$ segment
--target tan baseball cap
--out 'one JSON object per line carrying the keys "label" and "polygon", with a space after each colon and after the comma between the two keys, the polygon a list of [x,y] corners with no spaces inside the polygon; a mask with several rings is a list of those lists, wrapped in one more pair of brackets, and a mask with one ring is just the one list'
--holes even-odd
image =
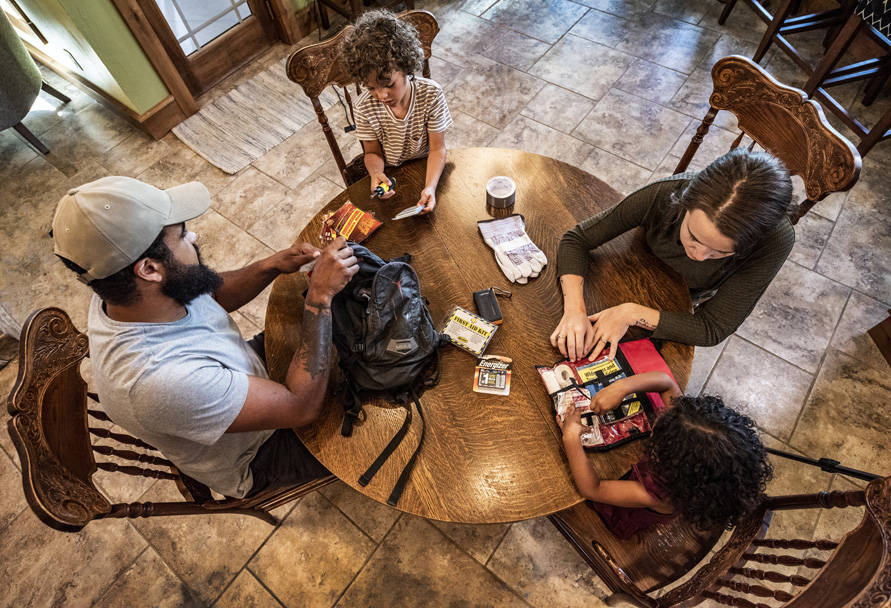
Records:
{"label": "tan baseball cap", "polygon": [[54,253],[75,263],[87,271],[78,278],[83,282],[106,278],[138,260],[166,226],[177,224],[193,219],[204,213],[210,205],[209,191],[201,183],[191,182],[164,190],[128,177],[105,177],[70,190],[58,204],[53,222]]}

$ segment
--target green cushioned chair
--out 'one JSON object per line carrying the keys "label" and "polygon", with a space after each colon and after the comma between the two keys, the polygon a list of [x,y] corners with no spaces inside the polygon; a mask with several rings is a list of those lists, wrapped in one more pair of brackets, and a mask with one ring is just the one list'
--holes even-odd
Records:
{"label": "green cushioned chair", "polygon": [[39,151],[47,155],[49,151],[21,121],[29,112],[41,89],[67,103],[70,99],[54,88],[43,82],[39,70],[4,12],[0,10],[0,77],[0,131],[12,127]]}

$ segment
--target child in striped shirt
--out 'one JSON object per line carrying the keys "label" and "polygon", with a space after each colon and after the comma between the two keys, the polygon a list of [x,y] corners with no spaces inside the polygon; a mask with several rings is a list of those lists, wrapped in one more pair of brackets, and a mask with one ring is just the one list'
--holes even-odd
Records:
{"label": "child in striped shirt", "polygon": [[[354,30],[343,40],[343,60],[349,74],[366,89],[353,105],[357,133],[365,154],[351,162],[351,170],[364,169],[370,174],[372,191],[380,183],[392,184],[385,172],[385,167],[395,167],[410,159],[427,157],[426,182],[417,204],[423,207],[422,214],[432,211],[436,204],[435,191],[445,164],[446,154],[444,131],[453,123],[442,89],[435,81],[414,75],[422,69],[424,58],[423,48],[412,25],[400,20],[391,11],[377,10],[366,12],[356,21]],[[388,198],[395,193],[391,190],[381,197]]]}

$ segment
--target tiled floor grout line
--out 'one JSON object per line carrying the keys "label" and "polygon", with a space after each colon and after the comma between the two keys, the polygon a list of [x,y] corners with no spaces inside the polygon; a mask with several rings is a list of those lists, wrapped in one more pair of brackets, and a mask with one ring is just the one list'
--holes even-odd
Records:
{"label": "tiled floor grout line", "polygon": [[[399,521],[403,518],[405,514],[401,512],[379,542],[375,542],[375,548],[369,554],[355,574],[349,582],[344,588],[331,605],[331,608],[335,608],[341,600],[361,575],[374,557],[378,553],[386,540],[396,526]],[[365,534],[364,530],[358,529]]]}
{"label": "tiled floor grout line", "polygon": [[[162,552],[158,550],[145,534],[133,523],[134,520],[127,518],[125,521],[133,531],[143,539],[147,546],[146,549],[150,548],[161,561],[173,574],[189,592],[203,604],[207,605],[201,598],[200,594],[184,580],[176,568],[166,560]],[[91,523],[101,523],[101,519]],[[113,584],[121,577],[117,577],[112,583]],[[140,554],[144,553],[145,549]],[[120,574],[123,576],[124,572]]]}
{"label": "tiled floor grout line", "polygon": [[[707,385],[725,352],[726,351],[726,347],[730,337],[728,337],[723,341],[723,345],[714,363],[708,373],[697,395],[695,396],[701,396],[704,390]],[[694,351],[694,361],[695,359],[695,349]],[[730,336],[736,335],[735,333]]]}
{"label": "tiled floor grout line", "polygon": [[494,556],[498,551],[506,538],[511,529],[515,524],[520,522],[512,522],[507,528],[487,558],[484,564],[483,564],[486,569],[489,570],[489,565],[491,561]]}
{"label": "tiled floor grout line", "polygon": [[[238,578],[243,572],[249,573],[272,598],[276,602],[283,608],[287,608],[287,605],[270,589],[262,578],[250,568],[250,562],[248,561],[243,567],[241,571],[233,578],[231,583],[227,588],[231,587]],[[211,606],[211,608],[216,605],[225,594],[225,590]]]}
{"label": "tiled floor grout line", "polygon": [[[838,214],[834,220],[830,220],[832,223],[832,227],[826,237],[824,245],[814,264],[813,271],[819,273],[816,269],[831,240],[832,235],[835,231],[839,220],[844,212],[847,205],[850,193],[850,189],[846,195],[840,206]],[[812,207],[811,211],[813,211]]]}
{"label": "tiled floor grout line", "polygon": [[[125,568],[123,568],[120,575],[109,582],[109,583],[97,598],[96,603],[100,603],[103,598],[108,594],[120,578],[124,577],[127,571],[135,565],[135,564],[140,558],[151,546],[150,544],[146,543],[146,545]],[[187,586],[186,588],[192,591]]]}
{"label": "tiled floor grout line", "polygon": [[537,608],[524,598],[522,593],[504,580],[489,568],[489,562],[494,555],[509,532],[514,523],[509,523],[498,544],[484,563],[479,562],[472,554],[456,542],[452,537],[441,530],[428,520],[421,518],[432,528],[456,548],[461,553],[465,555],[474,562],[481,565],[487,572],[505,588],[509,590],[518,598],[531,608]]}
{"label": "tiled floor grout line", "polygon": [[[336,509],[366,537],[374,544],[377,545],[384,541],[383,540],[390,532],[395,525],[397,521],[401,518],[402,512],[399,512],[399,517],[397,517],[387,530],[379,542],[370,536],[359,523],[352,518],[333,501],[323,494],[319,494]],[[351,488],[350,486],[350,491],[358,491]]]}
{"label": "tiled floor grout line", "polygon": [[[218,602],[226,592],[234,583],[242,572],[247,569],[266,589],[265,584],[260,577],[255,575],[249,568],[249,564],[259,553],[292,514],[299,504],[307,497],[304,495],[293,501],[290,507],[285,514],[278,518],[277,522],[269,533],[245,561],[224,587],[208,605],[212,606]],[[273,594],[274,598],[279,601],[277,597]]]}
{"label": "tiled floor grout line", "polygon": [[9,518],[8,522],[0,528],[0,538],[3,534],[10,526],[14,521],[21,517],[23,513],[24,513],[31,508],[26,503],[25,507],[19,511]]}
{"label": "tiled floor grout line", "polygon": [[834,328],[824,351],[817,366],[817,370],[813,375],[812,381],[805,395],[804,403],[797,416],[789,436],[789,445],[790,445],[806,408],[812,396],[817,383],[828,355],[833,348],[834,339],[852,297],[853,289],[849,288],[846,299]]}
{"label": "tiled floor grout line", "polygon": [[816,372],[812,372],[804,368],[793,362],[789,361],[782,356],[759,344],[741,335],[734,333],[732,335],[759,349],[772,356],[782,360],[800,371],[815,377],[819,370],[819,364]]}

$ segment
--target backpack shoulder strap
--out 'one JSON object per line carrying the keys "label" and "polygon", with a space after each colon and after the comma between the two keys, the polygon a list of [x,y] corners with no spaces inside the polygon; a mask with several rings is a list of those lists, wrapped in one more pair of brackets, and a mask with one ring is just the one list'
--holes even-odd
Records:
{"label": "backpack shoulder strap", "polygon": [[362,403],[357,389],[351,380],[348,377],[343,384],[343,396],[344,418],[341,430],[342,436],[349,437],[352,433],[354,423],[358,418],[362,410]]}
{"label": "backpack shoulder strap", "polygon": [[419,399],[413,388],[409,387],[407,392],[399,396],[404,398],[407,412],[406,417],[403,424],[388,444],[372,464],[359,479],[360,486],[367,486],[375,475],[392,454],[404,438],[411,424],[412,418],[412,404],[414,404],[421,420],[421,435],[418,443],[408,462],[403,469],[387,501],[389,505],[395,507],[403,492],[408,479],[413,469],[424,440],[426,425]]}
{"label": "backpack shoulder strap", "polygon": [[[419,398],[411,386],[409,390],[421,421],[421,435],[418,444],[405,467],[399,477],[387,501],[388,505],[395,507],[401,497],[408,479],[415,465],[416,460],[425,438],[425,429],[426,425]],[[409,404],[409,416],[410,414],[411,404]]]}
{"label": "backpack shoulder strap", "polygon": [[412,419],[412,411],[410,403],[406,406],[407,412],[403,424],[387,445],[370,466],[360,477],[358,481],[361,486],[366,487],[378,471],[396,449],[406,435]]}

